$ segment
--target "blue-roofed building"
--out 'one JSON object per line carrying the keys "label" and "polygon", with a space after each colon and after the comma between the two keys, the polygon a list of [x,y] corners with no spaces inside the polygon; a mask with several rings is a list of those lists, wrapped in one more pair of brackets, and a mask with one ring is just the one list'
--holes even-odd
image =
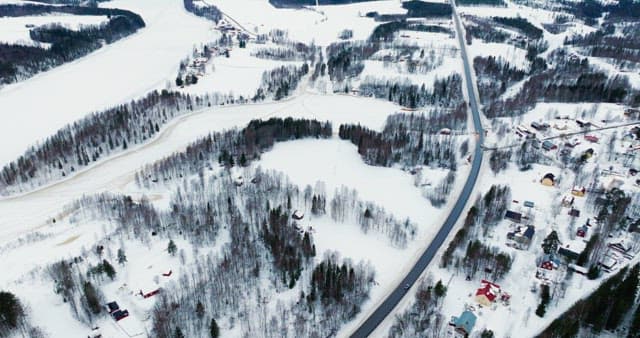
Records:
{"label": "blue-roofed building", "polygon": [[524,206],[528,208],[534,208],[535,205],[534,202],[530,201],[524,201]]}
{"label": "blue-roofed building", "polygon": [[458,317],[453,317],[452,320],[451,325],[455,327],[456,335],[460,337],[469,337],[475,325],[477,317],[473,312],[466,310]]}

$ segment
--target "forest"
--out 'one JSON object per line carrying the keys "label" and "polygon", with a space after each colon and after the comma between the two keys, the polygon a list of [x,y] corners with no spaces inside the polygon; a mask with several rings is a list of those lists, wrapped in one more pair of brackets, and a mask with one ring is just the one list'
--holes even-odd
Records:
{"label": "forest", "polygon": [[445,330],[447,324],[447,320],[439,311],[446,295],[447,289],[440,280],[434,286],[430,278],[425,278],[420,283],[414,297],[413,304],[397,317],[393,325],[389,330],[388,338],[395,338],[425,337],[434,338],[442,337],[446,335]]}
{"label": "forest", "polygon": [[200,16],[217,23],[223,18],[223,14],[216,6],[209,4],[206,6],[198,6],[194,5],[193,0],[183,0],[184,7],[187,11],[192,13],[195,15]]}
{"label": "forest", "polygon": [[166,124],[174,117],[191,112],[195,109],[209,106],[226,101],[226,97],[217,95],[198,97],[163,90],[162,92],[154,91],[141,99],[93,114],[64,127],[38,145],[30,148],[16,160],[4,166],[0,172],[0,194],[6,194],[28,190],[54,180],[66,177],[91,164],[112,154],[123,151],[134,145],[146,142],[160,131],[160,127]]}
{"label": "forest", "polygon": [[46,25],[33,28],[29,32],[32,40],[50,44],[50,48],[16,45],[0,43],[0,84],[7,84],[23,80],[38,73],[82,57],[102,47],[103,43],[110,44],[135,32],[146,25],[139,15],[125,10],[102,8],[71,6],[48,6],[28,4],[24,5],[0,5],[0,13],[4,16],[16,17],[31,15],[40,15],[61,13],[76,15],[102,15],[110,17],[108,22],[94,27],[84,27],[78,30],[72,30],[57,24]]}
{"label": "forest", "polygon": [[185,151],[173,155],[147,166],[136,176],[139,184],[147,187],[156,183],[162,183],[196,174],[206,169],[212,169],[216,162],[221,166],[230,167],[236,166],[245,167],[255,160],[259,159],[261,154],[271,148],[276,142],[280,142],[305,138],[329,138],[332,134],[332,125],[328,122],[323,123],[313,120],[272,118],[266,121],[254,120],[241,130],[234,129],[227,131],[213,133],[204,138],[198,140],[188,146]]}
{"label": "forest", "polygon": [[[630,268],[625,267],[605,281],[587,298],[578,300],[576,304],[551,323],[538,337],[543,338],[568,337],[579,337],[591,334],[597,335],[605,330],[611,332],[619,332],[619,337],[637,338],[640,327],[640,309],[632,297],[638,293],[638,274],[640,270],[640,266],[637,264]],[[626,318],[630,318],[631,322],[625,336],[622,331],[618,331]]]}
{"label": "forest", "polygon": [[463,102],[462,91],[462,77],[458,74],[454,74],[444,78],[435,80],[431,88],[427,88],[423,83],[421,86],[408,82],[396,82],[385,79],[379,79],[368,77],[363,80],[359,88],[361,95],[368,96],[372,96],[394,102],[402,106],[410,108],[416,108],[431,105],[450,108],[454,108],[458,106]]}
{"label": "forest", "polygon": [[[213,322],[225,319],[240,327],[243,335],[273,337],[324,337],[335,334],[340,326],[355,316],[374,282],[374,269],[367,263],[357,263],[330,251],[322,254],[316,251],[312,232],[291,217],[295,209],[303,211],[311,225],[315,218],[329,217],[337,223],[356,222],[366,234],[371,231],[384,234],[395,245],[403,246],[414,237],[416,225],[408,221],[396,220],[381,207],[359,200],[355,192],[346,189],[337,190],[329,204],[324,204],[327,197],[322,184],[302,189],[289,183],[283,174],[257,169],[245,169],[244,176],[255,178],[240,186],[228,170],[213,175],[187,180],[173,191],[169,209],[156,209],[145,199],[134,201],[129,197],[107,194],[83,197],[72,208],[82,210],[85,217],[110,220],[118,226],[109,235],[110,241],[104,242],[103,252],[116,251],[112,247],[122,237],[145,243],[183,238],[198,252],[176,282],[163,289],[152,315],[153,335],[157,337],[173,337],[178,329],[187,337],[207,336]],[[117,266],[112,273],[104,261],[109,257],[97,255],[88,259],[73,261],[90,274],[98,296],[100,285],[119,272]],[[60,293],[70,292],[65,298],[76,299],[79,313],[84,313],[85,298],[78,287],[65,287],[63,283]],[[255,307],[254,300],[264,296],[277,297],[271,302],[278,310],[270,313]],[[222,233],[227,233],[229,239],[218,252],[205,249],[217,243]],[[293,289],[295,297],[279,298],[279,294]],[[174,247],[177,255],[188,254]],[[56,276],[55,281],[66,280]]]}
{"label": "forest", "polygon": [[640,105],[640,93],[631,87],[626,76],[615,75],[611,76],[592,68],[586,58],[569,58],[565,50],[558,50],[551,53],[549,56],[556,68],[544,70],[530,77],[524,84],[522,88],[516,95],[505,100],[495,101],[485,106],[484,113],[489,117],[518,116],[529,110],[540,100],[547,102],[601,102],[620,103],[635,106]]}
{"label": "forest", "polygon": [[426,2],[426,1],[411,0],[402,3],[402,7],[408,10],[407,16],[414,18],[428,18],[447,17],[451,17],[452,13],[451,5],[447,3]]}
{"label": "forest", "polygon": [[536,40],[542,38],[543,34],[543,30],[533,25],[527,20],[519,17],[515,18],[503,17],[492,17],[492,20],[502,25],[514,28],[518,30],[523,33],[530,39]]}
{"label": "forest", "polygon": [[499,98],[502,94],[506,92],[506,89],[515,83],[522,80],[526,74],[525,71],[517,68],[501,57],[496,58],[495,56],[484,57],[478,56],[473,61],[473,66],[477,77],[478,89],[480,99],[483,104],[493,101]]}

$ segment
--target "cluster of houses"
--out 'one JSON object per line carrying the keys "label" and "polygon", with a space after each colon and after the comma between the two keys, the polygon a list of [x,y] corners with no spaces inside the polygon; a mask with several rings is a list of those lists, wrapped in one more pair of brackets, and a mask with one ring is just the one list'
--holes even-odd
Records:
{"label": "cluster of houses", "polygon": [[[476,291],[474,297],[475,303],[480,307],[486,307],[490,308],[499,302],[505,305],[509,305],[511,295],[501,289],[500,285],[484,279],[481,282],[480,286]],[[478,318],[474,312],[475,310],[474,306],[470,306],[462,312],[460,316],[453,316],[448,324],[453,328],[455,338],[466,338],[470,336]]]}

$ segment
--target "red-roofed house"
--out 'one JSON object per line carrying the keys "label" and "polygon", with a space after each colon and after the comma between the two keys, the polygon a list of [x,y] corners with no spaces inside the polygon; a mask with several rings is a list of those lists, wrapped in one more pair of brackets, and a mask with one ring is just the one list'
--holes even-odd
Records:
{"label": "red-roofed house", "polygon": [[494,283],[490,282],[486,280],[481,280],[481,287],[477,291],[475,296],[475,300],[480,304],[486,306],[490,306],[495,300],[501,292],[500,286]]}

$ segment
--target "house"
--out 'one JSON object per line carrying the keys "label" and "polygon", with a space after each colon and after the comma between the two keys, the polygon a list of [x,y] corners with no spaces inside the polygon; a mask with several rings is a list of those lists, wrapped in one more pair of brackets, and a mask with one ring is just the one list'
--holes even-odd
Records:
{"label": "house", "polygon": [[109,303],[106,306],[107,309],[110,314],[114,313],[115,311],[119,310],[119,304],[118,306],[117,302],[114,301]]}
{"label": "house", "polygon": [[551,173],[547,173],[540,181],[542,185],[549,186],[554,186],[555,184],[555,176]]}
{"label": "house", "polygon": [[627,258],[633,258],[632,247],[629,241],[625,241],[621,240],[618,242],[608,244],[609,249],[620,253]]}
{"label": "house", "polygon": [[475,300],[481,305],[486,306],[490,306],[495,300],[500,293],[500,286],[494,283],[490,282],[486,280],[481,280],[481,286],[476,292],[475,296]]}
{"label": "house", "polygon": [[588,269],[584,267],[573,264],[569,264],[568,267],[568,269],[582,275],[587,275],[588,273]]}
{"label": "house", "polygon": [[605,184],[604,187],[606,191],[609,191],[615,189],[619,189],[624,183],[624,181],[620,179],[615,177],[611,177]]}
{"label": "house", "polygon": [[505,214],[505,218],[517,223],[520,223],[522,219],[522,214],[520,213],[509,210],[507,210]]}
{"label": "house", "polygon": [[148,291],[143,292],[143,291],[141,288],[139,291],[139,295],[146,299],[154,296],[160,293],[161,288],[153,288],[155,289],[151,289]]}
{"label": "house", "polygon": [[452,317],[451,326],[455,327],[456,336],[461,337],[469,337],[475,325],[477,317],[474,313],[466,309],[459,317]]}
{"label": "house", "polygon": [[513,232],[509,232],[507,235],[507,239],[514,241],[513,246],[519,249],[523,250],[528,248],[532,241],[532,239],[535,233],[535,228],[531,225],[524,227],[519,227]]}
{"label": "house", "polygon": [[597,136],[593,135],[585,135],[584,138],[586,140],[593,143],[597,143],[599,142],[599,138]]}
{"label": "house", "polygon": [[119,310],[121,309],[117,310],[111,314],[113,318],[117,321],[119,321],[129,316],[129,314],[128,310]]}
{"label": "house", "polygon": [[535,121],[530,124],[532,128],[533,128],[539,131],[546,131],[550,127],[548,123],[543,123],[535,122]]}
{"label": "house", "polygon": [[586,189],[583,187],[576,186],[572,189],[571,194],[575,196],[582,197],[586,194]]}
{"label": "house", "polygon": [[560,264],[559,260],[552,255],[545,255],[538,266],[542,269],[549,270],[551,271],[558,268]]}
{"label": "house", "polygon": [[296,220],[302,220],[304,217],[304,213],[298,210],[295,210],[293,214],[292,213],[292,218]]}
{"label": "house", "polygon": [[567,195],[565,196],[564,196],[561,202],[561,205],[564,207],[568,208],[573,206],[575,199],[575,197]]}
{"label": "house", "polygon": [[592,125],[591,122],[579,119],[576,119],[575,121],[577,125],[581,128],[587,128],[591,126]]}
{"label": "house", "polygon": [[607,251],[603,257],[599,260],[598,265],[608,272],[612,271],[617,265],[618,261],[614,253],[609,250],[610,251]]}
{"label": "house", "polygon": [[568,213],[568,215],[572,216],[573,217],[579,217],[580,215],[580,211],[578,209],[572,208],[571,208]]}
{"label": "house", "polygon": [[542,148],[547,151],[557,149],[557,146],[552,142],[548,140],[546,140],[542,142]]}
{"label": "house", "polygon": [[570,259],[577,259],[584,250],[585,248],[585,242],[582,240],[575,240],[569,242],[562,246],[560,246],[557,253]]}
{"label": "house", "polygon": [[584,238],[586,235],[588,231],[588,228],[585,224],[577,229],[576,236]]}

